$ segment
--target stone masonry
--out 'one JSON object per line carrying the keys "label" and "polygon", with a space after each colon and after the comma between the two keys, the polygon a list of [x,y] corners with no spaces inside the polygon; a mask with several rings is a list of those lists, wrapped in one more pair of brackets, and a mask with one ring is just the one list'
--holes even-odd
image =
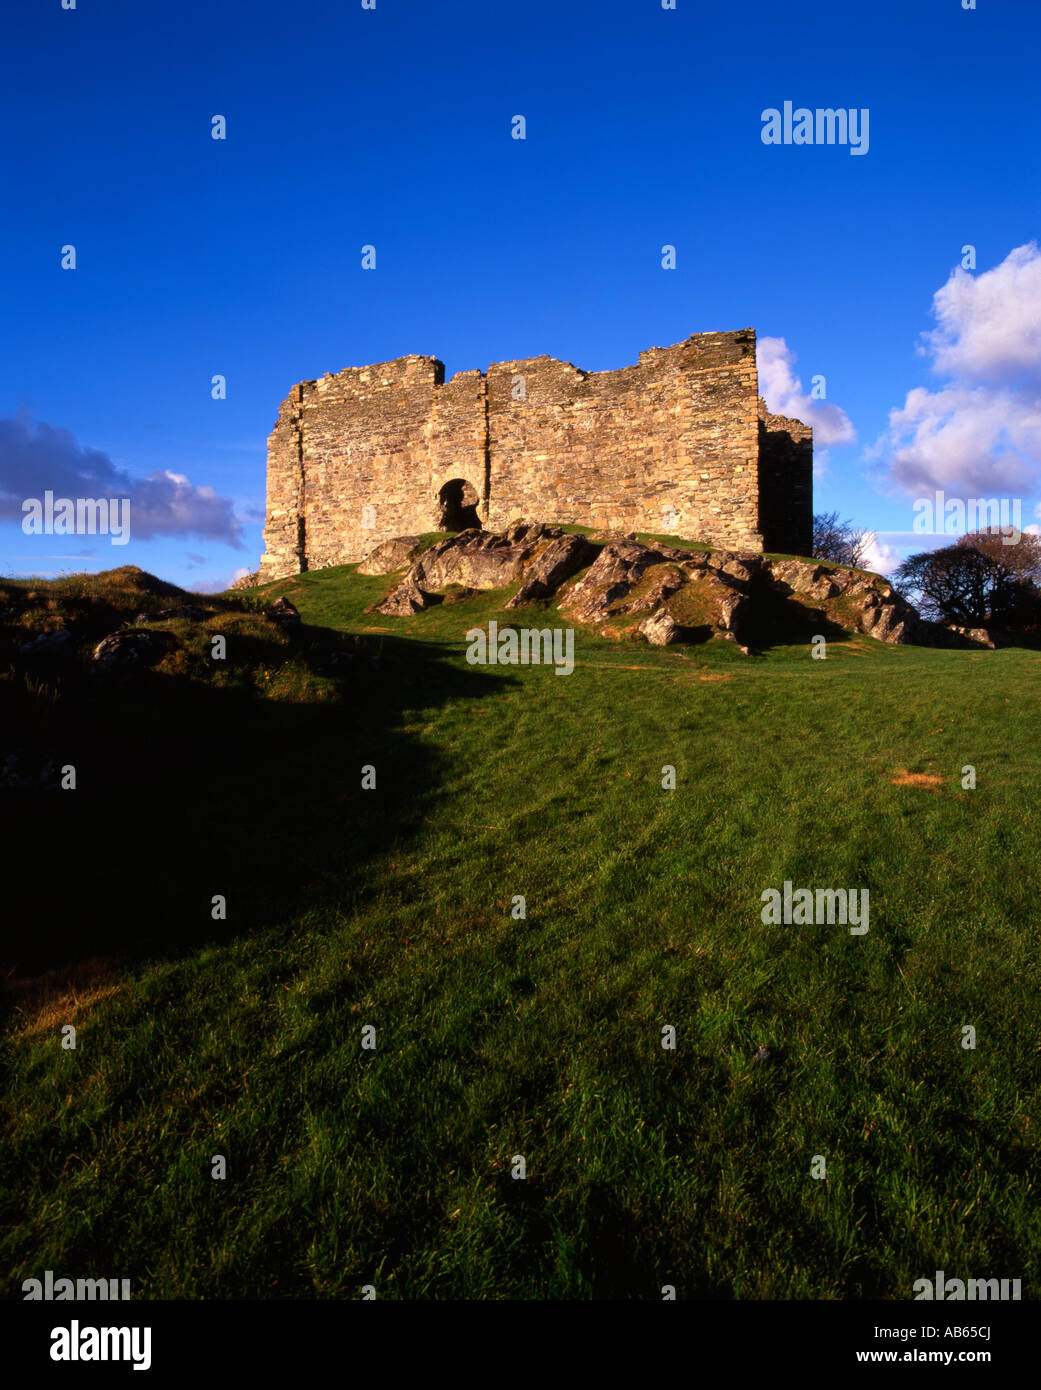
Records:
{"label": "stone masonry", "polygon": [[383,540],[396,536],[477,526],[501,530],[519,516],[626,532],[671,533],[736,549],[808,554],[812,503],[812,431],[801,422],[769,414],[758,395],[754,330],[699,334],[671,347],[645,349],[634,366],[594,374],[546,355],[458,373],[446,382],[443,364],[433,357],[412,356],[302,382],[285,399],[269,441],[265,541],[261,580],[359,560]]}

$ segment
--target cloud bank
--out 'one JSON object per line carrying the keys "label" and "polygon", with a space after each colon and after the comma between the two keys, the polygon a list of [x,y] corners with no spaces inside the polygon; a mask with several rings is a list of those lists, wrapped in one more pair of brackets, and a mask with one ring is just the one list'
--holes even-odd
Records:
{"label": "cloud bank", "polygon": [[958,267],[932,298],[936,328],[924,333],[918,350],[941,380],[935,389],[917,387],[908,392],[903,406],[892,410],[881,448],[888,456],[888,483],[911,496],[930,495],[938,489],[952,496],[1019,496],[1037,490],[1041,473],[1041,248],[1033,242],[1015,249],[997,266],[976,276]]}
{"label": "cloud bank", "polygon": [[241,525],[235,515],[231,499],[219,496],[210,486],[194,486],[185,475],[160,470],[138,479],[117,466],[106,453],[80,445],[70,431],[21,415],[0,419],[0,520],[23,520],[22,502],[28,498],[41,498],[48,489],[58,498],[130,498],[131,540],[149,540],[161,535],[178,536],[195,535],[226,544],[237,550],[244,550]]}

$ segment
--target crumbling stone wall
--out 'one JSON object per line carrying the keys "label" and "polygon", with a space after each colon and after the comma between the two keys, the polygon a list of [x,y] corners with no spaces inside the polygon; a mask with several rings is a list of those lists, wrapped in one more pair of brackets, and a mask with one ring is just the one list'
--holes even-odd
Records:
{"label": "crumbling stone wall", "polygon": [[[549,356],[495,364],[486,373],[465,370],[445,382],[443,365],[432,357],[412,356],[299,384],[283,404],[269,442],[266,552],[261,561],[262,579],[358,560],[384,538],[444,528],[446,516],[476,517],[480,524],[499,530],[518,516],[616,529],[676,534],[760,552],[767,537],[809,534],[811,498],[802,481],[804,449],[811,458],[811,434],[803,424],[760,415],[753,330],[695,335],[678,345],[641,352],[636,366],[592,374]],[[801,433],[789,454],[775,437],[794,424]],[[799,475],[795,494],[785,494],[785,469]]]}
{"label": "crumbling stone wall", "polygon": [[812,535],[812,491],[813,469],[812,429],[797,419],[770,414],[761,398],[759,402],[759,504],[760,526],[766,552],[806,556],[810,554]]}

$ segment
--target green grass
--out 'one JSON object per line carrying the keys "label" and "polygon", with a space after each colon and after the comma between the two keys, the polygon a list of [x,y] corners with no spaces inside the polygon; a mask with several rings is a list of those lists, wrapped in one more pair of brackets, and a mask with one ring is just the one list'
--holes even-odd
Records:
{"label": "green grass", "polygon": [[[371,1282],[381,1298],[657,1298],[667,1282],[683,1297],[909,1299],[917,1277],[1019,1277],[1035,1297],[1041,1275],[1038,1205],[1038,849],[1037,652],[889,648],[862,636],[829,644],[826,662],[793,645],[748,658],[724,644],[658,650],[577,630],[575,671],[467,666],[463,633],[475,624],[546,625],[555,609],[503,613],[507,589],[396,620],[364,612],[392,583],[346,567],[281,581],[308,628],[293,640],[240,613],[226,671],[215,673],[189,623],[178,663],[100,692],[87,682],[7,694],[48,719],[46,740],[83,744],[87,772],[77,792],[36,797],[29,823],[58,868],[79,843],[72,954],[100,954],[98,921],[117,918],[118,960],[72,982],[55,975],[49,998],[13,991],[4,1034],[3,1258],[13,1284],[43,1272],[130,1277],[134,1298],[355,1297]],[[763,926],[761,894],[783,883],[870,889],[870,932],[857,938],[841,926]],[[56,870],[33,884],[7,937],[47,933]],[[320,653],[336,643],[352,652],[347,674],[322,675]],[[209,920],[210,895],[228,893],[227,927]],[[60,1024],[77,1024],[77,1051],[60,1049]],[[361,766],[376,765],[377,790],[361,791]],[[212,1155],[227,1156],[227,1180],[210,1179]],[[89,760],[96,738],[109,739],[110,760]],[[376,1026],[376,1051],[360,1049],[362,1026]],[[975,765],[978,788],[962,790],[962,765]],[[662,1026],[676,1027],[676,1051],[660,1047]],[[826,1157],[827,1180],[809,1176],[814,1155]],[[677,789],[662,790],[662,766],[676,767]],[[515,1154],[525,1155],[527,1178],[510,1177]],[[526,898],[526,920],[510,916],[515,894]]]}

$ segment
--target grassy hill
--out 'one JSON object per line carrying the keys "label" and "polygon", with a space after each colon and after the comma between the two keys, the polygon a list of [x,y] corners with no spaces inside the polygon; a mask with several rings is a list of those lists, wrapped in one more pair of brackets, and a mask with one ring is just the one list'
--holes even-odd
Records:
{"label": "grassy hill", "polygon": [[[542,667],[468,666],[462,633],[474,625],[555,623],[552,603],[532,618],[501,611],[513,589],[489,592],[401,620],[366,614],[392,582],[344,567],[287,579],[257,594],[194,597],[206,618],[148,620],[178,643],[155,667],[101,679],[88,671],[90,645],[115,627],[184,600],[139,571],[1,586],[0,649],[7,890],[2,1256],[13,1287],[43,1272],[130,1277],[134,1298],[357,1297],[365,1283],[387,1298],[653,1298],[670,1282],[682,1297],[907,1299],[918,1277],[1021,1277],[1027,1294],[1041,1282],[1037,1192],[1041,1047],[1037,1041],[1039,845],[1036,651],[937,651],[848,637],[818,662],[801,643],[748,658],[725,644],[657,649],[577,631],[573,675]],[[870,889],[870,930],[762,924],[762,893],[783,884]],[[18,650],[28,633],[67,626],[76,652],[62,673],[29,669]],[[301,610],[302,629],[286,631],[254,609],[283,593]],[[58,790],[48,766],[76,766],[76,790]],[[227,636],[227,661],[210,659],[212,635]],[[77,1027],[76,1051],[61,1049],[63,1024]],[[216,894],[227,897],[227,921],[210,916]],[[376,790],[362,790],[362,766],[376,767]],[[216,1154],[227,1157],[227,1179],[210,1177]],[[375,1051],[361,1049],[363,1026],[376,1027]]]}

